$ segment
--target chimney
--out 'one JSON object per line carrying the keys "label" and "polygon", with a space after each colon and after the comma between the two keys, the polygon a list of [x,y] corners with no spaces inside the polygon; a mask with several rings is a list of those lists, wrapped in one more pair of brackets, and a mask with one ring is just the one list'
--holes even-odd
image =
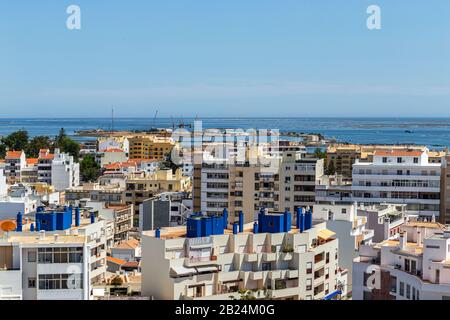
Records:
{"label": "chimney", "polygon": [[59,235],[58,234],[54,234],[54,242],[57,242],[59,238]]}
{"label": "chimney", "polygon": [[41,230],[40,232],[39,230],[39,240],[44,240],[45,238],[45,230]]}
{"label": "chimney", "polygon": [[407,233],[405,230],[400,236],[400,249],[402,250],[406,250],[407,238]]}
{"label": "chimney", "polygon": [[422,236],[420,231],[418,229],[417,232],[417,240],[416,242],[418,246],[421,246],[422,244]]}

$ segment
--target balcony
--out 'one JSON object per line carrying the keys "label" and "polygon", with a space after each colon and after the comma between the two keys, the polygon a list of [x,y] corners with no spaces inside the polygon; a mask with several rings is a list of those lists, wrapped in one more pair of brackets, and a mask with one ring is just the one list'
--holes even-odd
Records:
{"label": "balcony", "polygon": [[299,295],[300,291],[299,287],[290,287],[292,288],[287,288],[270,290],[268,291],[268,295],[270,299],[275,299],[286,298]]}
{"label": "balcony", "polygon": [[282,274],[281,270],[272,270],[274,271],[269,271],[268,275],[270,279],[280,279],[282,278]]}
{"label": "balcony", "polygon": [[249,276],[251,280],[262,280],[263,278],[263,272],[261,271],[257,271],[259,272],[250,272]]}
{"label": "balcony", "polygon": [[266,262],[271,262],[276,261],[276,253],[263,253],[263,260]]}
{"label": "balcony", "polygon": [[293,253],[289,252],[284,253],[284,252],[280,254],[280,256],[281,260],[285,261],[289,261],[293,259]]}
{"label": "balcony", "polygon": [[257,262],[258,260],[258,254],[254,253],[246,253],[244,256],[244,261],[247,262]]}
{"label": "balcony", "polygon": [[185,258],[184,265],[187,267],[193,267],[207,265],[213,265],[217,264],[217,256],[211,256],[209,257],[203,257],[189,258]]}
{"label": "balcony", "polygon": [[296,278],[300,277],[299,276],[299,270],[287,270],[286,275],[286,277],[291,279]]}

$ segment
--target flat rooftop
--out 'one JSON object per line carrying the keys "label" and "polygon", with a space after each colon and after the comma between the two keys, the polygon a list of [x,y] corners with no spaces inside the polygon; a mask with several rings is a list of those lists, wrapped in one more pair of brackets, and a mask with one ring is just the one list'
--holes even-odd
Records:
{"label": "flat rooftop", "polygon": [[2,239],[0,237],[0,244],[3,242],[11,243],[48,244],[84,244],[86,241],[86,237],[82,235],[70,235],[58,234],[57,241],[54,234],[46,234],[41,240],[39,232],[32,232],[34,233],[26,232],[19,233],[11,232],[6,238]]}
{"label": "flat rooftop", "polygon": [[[167,239],[186,238],[186,232],[187,230],[185,226],[181,226],[179,227],[165,227],[160,229],[161,232],[160,237],[162,239]],[[334,236],[336,236],[334,232],[325,228],[321,228],[317,233],[318,237],[322,238],[324,240],[328,240]],[[253,222],[248,224],[244,225],[244,231],[237,234],[254,234],[253,229]],[[155,237],[155,230],[151,230],[147,231],[144,231],[143,234],[151,237]],[[286,233],[291,234],[297,234],[301,232],[294,226],[292,226],[291,230]],[[223,235],[231,235],[234,233],[229,229],[225,229]],[[314,223],[314,220],[312,229],[319,224],[323,224],[322,222],[318,223]],[[303,231],[306,233],[311,229]],[[259,234],[268,234],[266,232]]]}

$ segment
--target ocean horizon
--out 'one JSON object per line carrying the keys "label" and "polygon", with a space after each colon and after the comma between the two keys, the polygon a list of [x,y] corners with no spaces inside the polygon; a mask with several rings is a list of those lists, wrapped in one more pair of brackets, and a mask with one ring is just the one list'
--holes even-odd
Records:
{"label": "ocean horizon", "polygon": [[277,129],[281,132],[314,133],[321,134],[328,138],[333,138],[338,141],[361,144],[411,144],[426,145],[434,149],[450,147],[450,118],[442,117],[293,117],[289,118],[283,117],[169,117],[147,118],[127,117],[115,117],[113,123],[111,117],[97,118],[89,118],[85,117],[75,118],[60,117],[44,118],[27,118],[15,117],[13,118],[0,118],[0,136],[4,136],[18,130],[27,130],[30,136],[44,135],[52,137],[58,134],[59,129],[63,127],[68,135],[74,136],[75,131],[82,130],[97,129],[110,130],[113,124],[114,130],[148,130],[152,128],[172,128],[181,123],[188,125],[193,124],[196,119],[202,121],[203,128],[234,129]]}

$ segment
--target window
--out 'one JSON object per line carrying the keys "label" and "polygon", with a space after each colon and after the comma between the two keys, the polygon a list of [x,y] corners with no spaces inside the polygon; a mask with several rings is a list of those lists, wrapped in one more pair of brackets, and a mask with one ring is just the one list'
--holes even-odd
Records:
{"label": "window", "polygon": [[405,259],[405,271],[410,272],[410,261],[409,259]]}
{"label": "window", "polygon": [[416,156],[413,160],[414,163],[417,164],[419,163],[419,160]]}
{"label": "window", "polygon": [[387,163],[388,158],[387,157],[383,157],[382,160],[383,163]]}
{"label": "window", "polygon": [[28,254],[28,262],[36,262],[36,251],[29,251]]}
{"label": "window", "polygon": [[311,279],[307,279],[306,282],[306,290],[312,290],[312,279],[310,278]]}
{"label": "window", "polygon": [[404,160],[400,157],[397,158],[397,163],[402,163],[403,161]]}
{"label": "window", "polygon": [[28,278],[28,288],[36,288],[36,278]]}
{"label": "window", "polygon": [[306,267],[306,272],[307,274],[311,274],[312,272],[312,262],[307,262]]}
{"label": "window", "polygon": [[263,263],[262,266],[262,270],[265,271],[270,271],[271,269],[271,263]]}
{"label": "window", "polygon": [[43,275],[39,275],[39,290],[50,290],[71,289],[83,289],[82,274],[45,274]]}
{"label": "window", "polygon": [[404,282],[400,282],[399,292],[400,296],[404,296]]}
{"label": "window", "polygon": [[412,287],[408,284],[406,288],[406,298],[409,299],[410,299],[411,288]]}
{"label": "window", "polygon": [[397,291],[397,278],[393,276],[391,276],[390,281],[390,292],[392,293],[396,293]]}

